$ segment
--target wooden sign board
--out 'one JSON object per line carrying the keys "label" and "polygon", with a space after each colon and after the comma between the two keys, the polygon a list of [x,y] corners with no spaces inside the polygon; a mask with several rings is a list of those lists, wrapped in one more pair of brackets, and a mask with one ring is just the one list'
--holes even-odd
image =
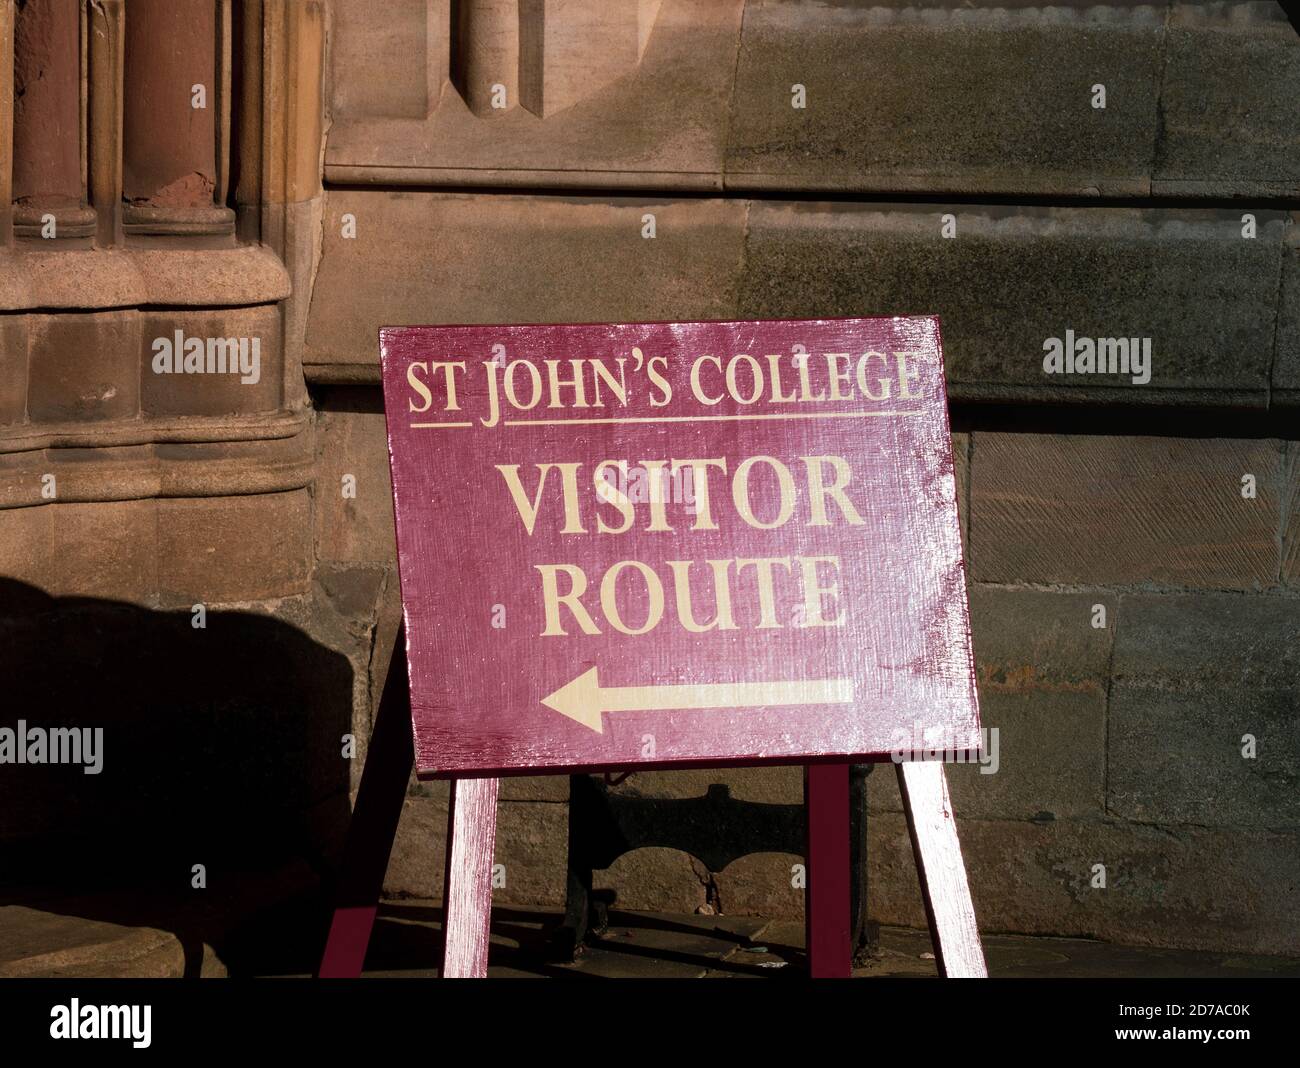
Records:
{"label": "wooden sign board", "polygon": [[979,727],[938,321],[931,317],[750,322],[637,323],[604,325],[392,327],[380,332],[417,770],[421,776],[818,761],[879,757],[898,751],[978,749]]}
{"label": "wooden sign board", "polygon": [[979,748],[979,730],[938,322],[933,317],[789,321],[385,328],[381,348],[405,622],[372,733],[319,975],[359,976],[413,759],[420,776],[449,776],[442,976],[483,976],[487,970],[496,803],[500,774],[760,763],[805,763],[807,960],[813,977],[850,974],[848,760],[894,755],[938,965],[945,976],[983,976],[986,972],[941,760],[943,753]]}

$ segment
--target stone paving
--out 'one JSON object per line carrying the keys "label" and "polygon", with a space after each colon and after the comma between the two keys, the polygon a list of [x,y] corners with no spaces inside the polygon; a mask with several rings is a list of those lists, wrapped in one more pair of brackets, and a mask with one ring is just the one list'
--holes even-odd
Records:
{"label": "stone paving", "polygon": [[[168,920],[159,913],[153,923],[92,919],[72,912],[47,911],[17,904],[0,907],[0,978],[305,976],[314,968],[324,927],[318,901],[301,898],[258,913],[237,929],[215,938],[216,950],[196,935],[195,917],[179,911]],[[505,978],[803,978],[803,923],[758,917],[612,911],[608,930],[569,965],[549,960],[548,932],[558,923],[559,910],[495,908],[489,976]],[[1199,952],[1124,946],[1082,939],[993,935],[984,938],[990,973],[995,977],[1126,977],[1169,978],[1300,977],[1300,958]],[[435,900],[403,899],[382,904],[371,945],[366,975],[374,977],[435,977],[442,911]],[[937,973],[927,932],[897,927],[881,928],[877,952],[857,963],[855,978],[935,977]]]}
{"label": "stone paving", "polygon": [[[609,930],[571,965],[544,963],[545,931],[555,920],[554,913],[495,909],[489,975],[494,977],[679,978],[803,978],[803,922],[749,917],[612,912]],[[1300,977],[1300,959],[1121,946],[1082,939],[990,935],[984,939],[990,972],[993,977],[1132,977],[1169,978]],[[368,976],[436,975],[429,963],[437,954],[438,909],[433,903],[405,901],[384,904],[371,947]],[[855,978],[938,977],[927,932],[901,928],[881,929],[878,954],[854,969]]]}

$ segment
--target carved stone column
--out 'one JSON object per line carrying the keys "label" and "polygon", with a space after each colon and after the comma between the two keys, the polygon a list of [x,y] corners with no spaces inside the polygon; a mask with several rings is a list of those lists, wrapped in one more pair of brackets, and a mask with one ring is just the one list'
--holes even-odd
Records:
{"label": "carved stone column", "polygon": [[48,238],[85,237],[94,231],[94,215],[85,206],[81,96],[82,76],[82,25],[80,0],[28,0],[16,8],[14,49],[13,170],[12,178],[16,228],[19,235]]}
{"label": "carved stone column", "polygon": [[611,82],[637,69],[658,15],[661,0],[518,0],[520,33],[519,89],[521,106],[540,118],[548,117],[594,95]]}
{"label": "carved stone column", "polygon": [[520,17],[519,0],[464,0],[457,7],[456,25],[452,26],[453,46],[453,80],[470,110],[481,117],[503,114],[519,104]]}
{"label": "carved stone column", "polygon": [[4,160],[12,161],[13,54],[13,26],[15,13],[13,0],[0,0],[0,248],[7,246],[12,238],[11,222],[12,218],[12,167],[5,165]]}
{"label": "carved stone column", "polygon": [[88,10],[88,28],[89,58],[87,84],[88,168],[89,199],[96,215],[96,244],[102,248],[120,244],[122,236],[122,85],[124,58],[124,0],[97,0]]}
{"label": "carved stone column", "polygon": [[220,56],[222,40],[218,0],[130,0],[126,10],[123,169],[125,201],[124,224],[128,233],[230,233],[233,229],[234,213],[216,201],[223,184],[219,135],[224,100]]}

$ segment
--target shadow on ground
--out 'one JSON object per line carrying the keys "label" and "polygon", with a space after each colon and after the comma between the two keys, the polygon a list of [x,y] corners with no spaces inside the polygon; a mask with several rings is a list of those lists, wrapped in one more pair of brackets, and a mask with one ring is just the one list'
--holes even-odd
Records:
{"label": "shadow on ground", "polygon": [[[763,978],[795,980],[806,978],[803,921],[744,916],[719,916],[611,911],[609,928],[568,965],[551,959],[551,936],[561,920],[561,910],[497,908],[492,913],[489,977],[582,979],[639,978]],[[1084,939],[988,934],[983,939],[990,975],[995,978],[1300,978],[1300,959],[1123,946]],[[434,901],[407,899],[382,903],[366,959],[366,977],[435,978],[441,943],[442,908]],[[238,968],[245,974],[286,976],[311,974],[319,948],[319,926],[307,924],[305,911],[265,917],[266,938],[251,938]],[[854,978],[934,978],[938,975],[928,931],[881,927],[877,945],[854,969]],[[299,938],[286,937],[295,925]]]}
{"label": "shadow on ground", "polygon": [[[22,958],[25,926],[32,938],[53,938],[49,917],[39,923],[22,910],[171,931],[182,946],[184,975],[205,970],[204,944],[222,949],[234,917],[269,901],[310,892],[347,824],[349,763],[341,754],[341,737],[350,730],[354,675],[349,661],[289,622],[249,612],[212,610],[198,629],[191,611],[156,611],[117,601],[77,597],[55,598],[28,584],[0,578],[0,675],[9,699],[0,718],[0,729],[51,730],[56,727],[102,729],[102,771],[86,775],[82,766],[0,763],[0,905],[16,908],[0,935],[0,962]],[[69,943],[67,967],[88,967]],[[195,865],[203,865],[207,889],[194,888]],[[162,957],[141,968],[175,971]],[[58,972],[61,958],[56,955],[38,966]]]}

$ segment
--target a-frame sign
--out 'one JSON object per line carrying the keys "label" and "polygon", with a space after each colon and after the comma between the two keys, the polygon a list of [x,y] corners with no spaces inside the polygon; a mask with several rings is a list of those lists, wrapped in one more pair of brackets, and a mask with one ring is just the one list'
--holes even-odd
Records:
{"label": "a-frame sign", "polygon": [[848,763],[895,758],[940,967],[947,975],[983,975],[984,965],[943,772],[933,754],[978,749],[980,735],[938,320],[927,318],[384,328],[381,346],[405,627],[357,804],[343,889],[320,974],[359,973],[410,762],[407,701],[418,775],[451,778],[443,975],[482,975],[486,969],[497,780],[500,775],[767,763],[807,765],[809,950],[814,975],[848,974]]}

